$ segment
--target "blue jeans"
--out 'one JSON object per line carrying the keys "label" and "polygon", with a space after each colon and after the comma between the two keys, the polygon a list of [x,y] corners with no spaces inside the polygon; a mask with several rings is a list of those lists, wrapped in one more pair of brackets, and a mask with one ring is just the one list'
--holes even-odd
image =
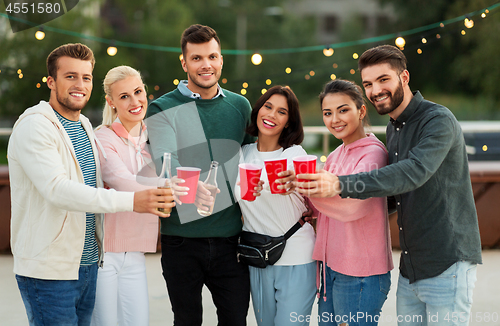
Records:
{"label": "blue jeans", "polygon": [[[373,326],[378,324],[382,306],[386,300],[389,292],[391,283],[390,272],[380,275],[375,275],[364,277],[358,277],[346,275],[336,272],[326,265],[326,278],[322,287],[320,295],[318,311],[319,325],[338,325],[346,323],[350,326],[354,326],[369,325]],[[323,297],[325,284],[326,286],[326,299]]]}
{"label": "blue jeans", "polygon": [[274,325],[278,326],[291,325],[289,326],[309,325],[312,307],[315,299],[316,289],[316,262],[312,262],[300,265],[271,265],[264,268],[249,267],[252,299],[256,321],[259,326],[270,326]]}
{"label": "blue jeans", "polygon": [[398,326],[404,326],[426,325],[431,324],[436,326],[445,325],[468,325],[471,311],[473,290],[475,286],[476,276],[476,265],[465,261],[461,261],[454,264],[441,274],[432,278],[417,281],[409,285],[409,280],[401,275],[399,276],[397,294],[397,304]]}
{"label": "blue jeans", "polygon": [[78,280],[46,280],[27,277],[16,275],[18,285],[27,314],[30,326],[85,326],[90,325],[91,318],[94,307],[95,300],[97,273],[97,263],[87,266],[80,266]]}
{"label": "blue jeans", "polygon": [[249,272],[247,266],[237,261],[236,249],[238,236],[226,238],[189,238],[177,236],[161,235],[162,256],[161,260],[164,278],[166,283],[174,317],[174,326],[196,326],[202,324],[202,290],[204,283],[211,293],[213,302],[216,307],[219,326],[245,326],[249,305],[250,295]]}

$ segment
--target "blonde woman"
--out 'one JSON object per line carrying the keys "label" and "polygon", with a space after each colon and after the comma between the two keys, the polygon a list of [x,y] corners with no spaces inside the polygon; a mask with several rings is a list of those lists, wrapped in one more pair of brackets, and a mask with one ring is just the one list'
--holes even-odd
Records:
{"label": "blonde woman", "polygon": [[[148,295],[144,252],[156,252],[158,235],[158,218],[152,214],[141,214],[133,212],[121,212],[123,213],[106,214],[104,245],[105,251],[103,268],[99,268],[98,275],[95,307],[92,318],[92,325],[149,325],[149,314]],[[143,119],[146,113],[148,103],[144,84],[138,71],[128,66],[119,66],[110,70],[103,81],[106,98],[106,103],[103,112],[103,124],[97,128],[95,133],[103,148],[100,154],[103,181],[110,187],[119,190],[135,191],[155,187],[157,179],[146,144],[147,132]]]}

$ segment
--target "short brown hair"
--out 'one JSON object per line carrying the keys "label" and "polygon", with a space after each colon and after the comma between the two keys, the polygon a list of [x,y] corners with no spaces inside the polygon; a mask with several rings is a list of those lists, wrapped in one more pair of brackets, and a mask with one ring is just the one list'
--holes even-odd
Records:
{"label": "short brown hair", "polygon": [[251,112],[250,124],[245,131],[252,136],[258,136],[257,117],[260,110],[269,99],[273,95],[277,94],[286,97],[288,108],[288,127],[283,129],[277,143],[285,149],[292,146],[301,144],[304,138],[304,134],[299,107],[298,99],[290,87],[277,85],[272,87],[257,100]]}
{"label": "short brown hair", "polygon": [[93,69],[95,64],[95,60],[94,55],[91,49],[85,45],[80,43],[76,43],[74,44],[71,43],[60,46],[52,51],[47,58],[46,64],[47,66],[48,75],[56,79],[58,66],[57,67],[57,62],[60,57],[68,56],[69,57],[86,61],[90,61]]}
{"label": "short brown hair", "polygon": [[407,60],[405,56],[401,50],[394,46],[390,45],[382,45],[366,50],[360,57],[358,63],[358,69],[360,72],[366,67],[382,63],[387,63],[394,69],[399,73],[407,69]]}
{"label": "short brown hair", "polygon": [[194,24],[187,28],[183,33],[181,39],[181,44],[182,54],[185,55],[185,51],[187,43],[191,43],[198,44],[209,42],[212,38],[216,40],[220,47],[221,44],[219,39],[215,30],[208,26],[198,24]]}

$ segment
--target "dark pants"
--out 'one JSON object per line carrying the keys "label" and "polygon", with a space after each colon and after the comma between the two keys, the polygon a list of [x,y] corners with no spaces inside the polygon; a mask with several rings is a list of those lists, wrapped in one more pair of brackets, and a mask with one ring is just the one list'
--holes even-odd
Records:
{"label": "dark pants", "polygon": [[202,324],[202,288],[204,283],[212,294],[212,298],[217,310],[218,326],[233,326],[246,325],[246,319],[249,306],[250,291],[248,266],[237,262],[236,254],[237,236],[226,238],[187,238],[176,236],[161,235],[162,253],[161,263],[174,315],[174,326],[194,326]]}

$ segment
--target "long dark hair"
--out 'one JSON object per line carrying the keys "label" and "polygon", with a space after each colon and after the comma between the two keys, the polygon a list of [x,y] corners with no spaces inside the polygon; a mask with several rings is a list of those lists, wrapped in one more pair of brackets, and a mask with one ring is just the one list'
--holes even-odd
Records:
{"label": "long dark hair", "polygon": [[259,111],[272,95],[278,94],[283,96],[286,98],[288,107],[288,127],[283,129],[277,143],[285,149],[292,146],[301,144],[304,138],[303,126],[302,123],[299,108],[299,103],[296,96],[290,87],[277,85],[272,87],[257,100],[252,110],[250,124],[245,131],[252,136],[258,136],[257,117]]}

